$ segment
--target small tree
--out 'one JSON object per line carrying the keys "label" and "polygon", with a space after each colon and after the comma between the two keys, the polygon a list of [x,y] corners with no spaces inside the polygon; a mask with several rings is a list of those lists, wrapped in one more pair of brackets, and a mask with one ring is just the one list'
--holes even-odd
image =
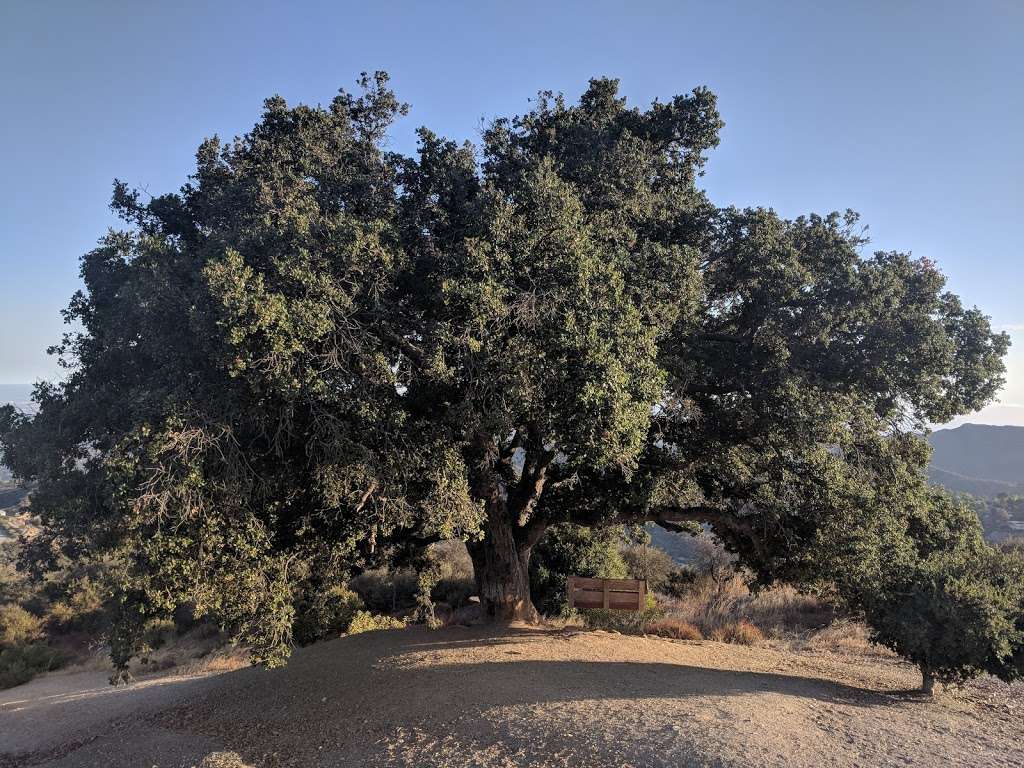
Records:
{"label": "small tree", "polygon": [[738,559],[736,555],[726,550],[720,541],[712,535],[702,532],[696,539],[696,547],[693,566],[697,573],[711,578],[718,586],[736,574],[738,566]]}
{"label": "small tree", "polygon": [[678,569],[672,558],[661,549],[644,544],[633,544],[623,548],[620,554],[625,564],[628,575],[632,578],[646,580],[650,591],[663,592],[671,577]]}
{"label": "small tree", "polygon": [[1002,676],[1011,679],[1021,673],[1010,660],[1023,644],[1024,637],[1017,622],[1020,609],[1019,597],[994,578],[992,553],[980,556],[976,553],[943,553],[923,560],[917,567],[895,573],[883,593],[868,602],[866,617],[875,640],[918,665],[922,674],[922,690],[931,693],[937,680],[947,684],[956,684],[987,671],[1002,672]]}
{"label": "small tree", "polygon": [[978,518],[967,505],[936,490],[926,495],[917,509],[908,514],[880,515],[871,519],[874,524],[847,530],[823,550],[829,562],[829,573],[837,582],[839,593],[853,606],[863,611],[874,640],[918,665],[922,674],[922,690],[932,694],[936,681],[956,685],[987,671],[1009,681],[1024,674],[1024,572],[1019,556],[1000,552],[984,542]]}

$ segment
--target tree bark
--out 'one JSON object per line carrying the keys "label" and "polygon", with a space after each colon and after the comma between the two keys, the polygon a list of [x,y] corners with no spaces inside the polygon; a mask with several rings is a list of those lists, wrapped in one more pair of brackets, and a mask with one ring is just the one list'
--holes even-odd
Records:
{"label": "tree bark", "polygon": [[539,622],[539,615],[532,602],[530,594],[529,567],[532,542],[517,541],[513,524],[491,518],[483,540],[469,543],[468,547],[474,568],[474,573],[483,619],[494,622],[523,621],[533,623]]}
{"label": "tree bark", "polygon": [[934,694],[935,677],[930,667],[926,665],[921,665],[922,681],[921,691],[929,696]]}

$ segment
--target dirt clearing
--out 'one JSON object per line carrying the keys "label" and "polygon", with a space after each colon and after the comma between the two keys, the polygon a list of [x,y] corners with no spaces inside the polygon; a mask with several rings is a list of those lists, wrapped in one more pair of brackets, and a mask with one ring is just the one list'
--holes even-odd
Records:
{"label": "dirt clearing", "polygon": [[154,766],[161,768],[207,765],[294,766],[751,766],[1024,766],[1024,691],[988,681],[926,702],[909,692],[919,681],[916,669],[892,659],[638,637],[576,630],[456,628],[367,633],[298,650],[287,668],[271,671],[253,668],[202,678],[167,678],[113,691],[97,680],[55,675],[0,693],[0,766]]}

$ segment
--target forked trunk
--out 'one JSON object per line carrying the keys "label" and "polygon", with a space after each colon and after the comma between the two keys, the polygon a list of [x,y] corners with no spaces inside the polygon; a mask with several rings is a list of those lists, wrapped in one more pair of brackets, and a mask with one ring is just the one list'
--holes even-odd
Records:
{"label": "forked trunk", "polygon": [[539,616],[532,602],[530,594],[529,569],[531,546],[516,541],[511,525],[496,522],[492,520],[482,541],[469,543],[468,547],[474,568],[474,573],[483,619],[495,622],[522,621],[534,623],[539,622]]}

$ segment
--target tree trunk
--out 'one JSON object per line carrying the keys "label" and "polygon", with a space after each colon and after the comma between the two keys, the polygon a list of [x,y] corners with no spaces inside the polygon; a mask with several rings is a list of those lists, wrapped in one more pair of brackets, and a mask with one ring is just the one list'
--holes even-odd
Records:
{"label": "tree trunk", "polygon": [[513,525],[491,518],[483,541],[469,543],[468,547],[474,568],[474,574],[480,600],[482,615],[485,620],[496,622],[521,621],[535,623],[539,621],[539,615],[530,599],[529,564],[532,546],[515,540]]}
{"label": "tree trunk", "polygon": [[921,665],[922,681],[921,691],[929,696],[934,694],[935,677],[930,667],[926,665]]}

